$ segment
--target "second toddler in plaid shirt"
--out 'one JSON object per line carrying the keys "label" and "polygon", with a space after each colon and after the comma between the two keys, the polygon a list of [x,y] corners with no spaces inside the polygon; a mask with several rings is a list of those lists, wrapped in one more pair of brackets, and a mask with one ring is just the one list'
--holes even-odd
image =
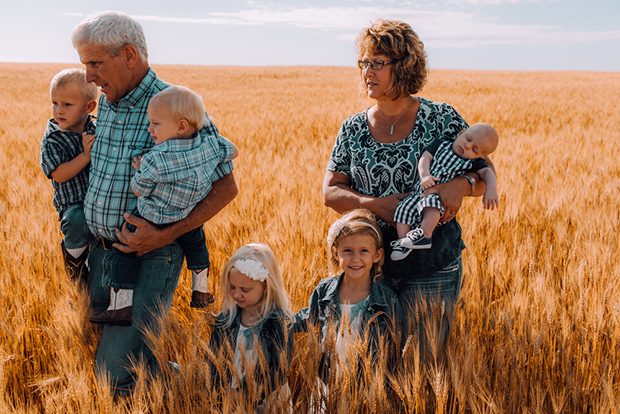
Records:
{"label": "second toddler in plaid shirt", "polygon": [[[205,161],[206,157],[212,156],[212,148],[203,144],[199,131],[205,122],[209,122],[200,96],[187,88],[180,86],[170,86],[152,97],[147,110],[150,123],[148,130],[156,145],[146,155],[133,158],[132,166],[137,170],[131,182],[132,189],[138,197],[138,214],[156,225],[165,225],[185,218],[200,200],[205,198],[212,187],[212,170],[204,167],[211,164]],[[90,322],[115,325],[131,325],[131,303],[139,268],[139,262],[133,253],[126,254],[115,249],[109,283],[112,298],[109,309],[92,317]],[[187,266],[192,272],[193,289],[190,307],[204,307],[214,301],[213,294],[208,291],[208,273],[210,264],[204,230],[201,226],[177,238],[187,258]],[[229,141],[219,147],[219,164],[230,161],[238,155],[238,149]]]}

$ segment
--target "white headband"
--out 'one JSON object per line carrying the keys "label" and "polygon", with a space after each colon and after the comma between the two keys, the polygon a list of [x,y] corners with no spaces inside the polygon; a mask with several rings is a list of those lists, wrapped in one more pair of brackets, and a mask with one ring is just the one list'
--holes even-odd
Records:
{"label": "white headband", "polygon": [[328,232],[327,241],[329,247],[331,247],[336,239],[339,235],[343,228],[348,224],[350,225],[355,224],[366,226],[372,229],[380,240],[381,236],[375,227],[368,223],[360,221],[347,222],[346,218],[343,217],[335,221],[330,228]]}
{"label": "white headband", "polygon": [[262,282],[266,280],[269,275],[269,271],[262,266],[264,265],[260,262],[252,259],[242,259],[235,262],[234,267],[240,272],[244,274],[251,279]]}

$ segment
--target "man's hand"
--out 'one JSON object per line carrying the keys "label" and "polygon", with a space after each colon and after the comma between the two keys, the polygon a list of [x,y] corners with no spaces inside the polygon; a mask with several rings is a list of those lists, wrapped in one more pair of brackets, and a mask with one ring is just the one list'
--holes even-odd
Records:
{"label": "man's hand", "polygon": [[[174,240],[170,240],[166,232],[162,229],[156,227],[145,220],[128,213],[124,213],[124,219],[126,220],[121,229],[115,229],[116,235],[119,239],[119,243],[115,243],[114,247],[121,251],[126,253],[135,252],[137,256],[141,256],[160,247],[164,246],[173,242]],[[135,231],[131,232],[128,227],[128,223],[137,227]]]}

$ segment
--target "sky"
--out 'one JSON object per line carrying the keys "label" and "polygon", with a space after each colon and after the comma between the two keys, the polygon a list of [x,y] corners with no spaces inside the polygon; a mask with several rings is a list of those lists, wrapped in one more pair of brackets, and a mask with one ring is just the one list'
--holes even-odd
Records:
{"label": "sky", "polygon": [[354,66],[357,58],[354,42],[357,33],[378,18],[402,20],[410,24],[425,44],[431,69],[620,71],[620,0],[428,0],[422,1],[316,0],[312,1],[284,0],[263,1],[259,0],[108,0],[100,3],[74,0],[0,0],[0,62],[45,62],[80,63],[69,36],[74,26],[94,12],[105,10],[123,11],[138,20],[145,30],[151,64],[224,65],[262,66],[285,65]]}

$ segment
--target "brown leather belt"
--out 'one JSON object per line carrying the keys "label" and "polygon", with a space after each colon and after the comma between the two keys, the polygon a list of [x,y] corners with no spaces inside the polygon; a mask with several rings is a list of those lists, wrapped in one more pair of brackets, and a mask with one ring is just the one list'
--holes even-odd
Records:
{"label": "brown leather belt", "polygon": [[96,238],[97,242],[103,246],[104,250],[113,250],[113,245],[115,242],[111,240],[102,238]]}

